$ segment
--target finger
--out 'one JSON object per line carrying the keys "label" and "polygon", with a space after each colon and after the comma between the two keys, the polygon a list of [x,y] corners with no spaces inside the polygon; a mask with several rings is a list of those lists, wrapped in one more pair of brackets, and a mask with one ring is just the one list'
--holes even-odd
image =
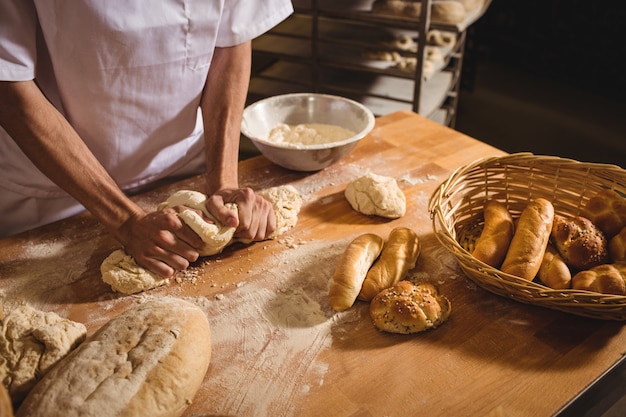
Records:
{"label": "finger", "polygon": [[[238,227],[240,224],[240,220],[237,214],[233,212],[232,208],[227,207],[225,202],[223,198],[219,195],[213,195],[208,198],[206,203],[207,209],[215,218],[219,223],[232,227]],[[241,211],[240,205],[238,203],[238,211]],[[232,201],[233,203],[237,203],[236,201]]]}

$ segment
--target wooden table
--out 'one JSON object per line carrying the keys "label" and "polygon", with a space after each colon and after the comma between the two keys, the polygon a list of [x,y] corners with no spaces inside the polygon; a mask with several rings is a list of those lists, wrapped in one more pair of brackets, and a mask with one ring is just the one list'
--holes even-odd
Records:
{"label": "wooden table", "polygon": [[[220,255],[199,261],[187,273],[180,273],[167,286],[138,295],[124,297],[114,294],[100,279],[99,264],[117,245],[88,213],[0,241],[0,288],[7,304],[21,299],[37,307],[85,323],[90,334],[124,308],[152,297],[175,296],[195,302],[205,310],[211,321],[213,356],[205,381],[186,415],[253,416],[551,416],[621,358],[626,344],[626,329],[618,322],[593,320],[520,303],[483,291],[463,275],[453,257],[440,245],[433,234],[427,204],[433,190],[453,169],[482,157],[500,155],[504,152],[409,112],[400,112],[379,118],[373,131],[342,161],[317,173],[290,172],[257,157],[240,162],[241,184],[258,189],[285,184],[294,184],[305,200],[297,227],[277,240],[229,247]],[[351,239],[367,231],[386,237],[392,228],[400,225],[412,227],[419,235],[423,249],[415,269],[408,274],[411,281],[433,281],[452,302],[452,317],[439,328],[416,335],[388,335],[373,328],[366,303],[359,302],[345,313],[334,314],[327,301],[328,285],[337,260]],[[361,215],[352,210],[342,194],[347,181],[369,172],[395,177],[408,198],[408,212],[403,218],[391,221]],[[136,197],[141,206],[151,208],[178,189],[202,189],[202,179],[195,176]]]}

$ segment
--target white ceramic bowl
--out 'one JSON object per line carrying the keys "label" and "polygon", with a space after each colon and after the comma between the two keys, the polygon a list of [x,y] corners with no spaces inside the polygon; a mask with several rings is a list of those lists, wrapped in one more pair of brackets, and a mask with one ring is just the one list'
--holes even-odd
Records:
{"label": "white ceramic bowl", "polygon": [[[298,171],[317,171],[325,168],[341,159],[355,147],[358,141],[364,137],[373,129],[375,121],[373,113],[363,105],[349,99],[332,95],[309,93],[294,93],[265,98],[250,105],[244,109],[241,131],[265,157],[274,163],[285,168]],[[315,123],[339,126],[356,133],[352,137],[336,142],[321,144],[292,146],[279,144],[268,140],[269,132],[280,123],[292,125]]]}

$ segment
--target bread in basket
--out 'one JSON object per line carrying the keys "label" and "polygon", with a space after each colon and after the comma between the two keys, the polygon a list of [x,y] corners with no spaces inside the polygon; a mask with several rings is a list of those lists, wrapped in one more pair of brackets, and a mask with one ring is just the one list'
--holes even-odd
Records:
{"label": "bread in basket", "polygon": [[563,215],[580,215],[587,201],[600,190],[610,189],[626,197],[626,170],[614,165],[581,162],[553,156],[539,156],[529,153],[517,153],[504,156],[482,159],[459,168],[433,192],[429,202],[429,210],[435,234],[439,240],[456,258],[465,274],[479,286],[493,293],[525,303],[549,308],[587,317],[611,320],[626,320],[626,296],[610,295],[578,290],[565,289],[555,290],[534,281],[530,281],[505,273],[473,258],[468,249],[481,232],[483,206],[488,199],[496,199],[506,204],[513,217],[517,218],[530,200],[541,197],[553,202],[555,213]]}

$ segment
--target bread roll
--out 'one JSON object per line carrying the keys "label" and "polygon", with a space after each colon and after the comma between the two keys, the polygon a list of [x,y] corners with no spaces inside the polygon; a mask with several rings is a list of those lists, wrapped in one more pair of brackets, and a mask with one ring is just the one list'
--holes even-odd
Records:
{"label": "bread roll", "polygon": [[622,228],[626,226],[626,199],[614,191],[610,190],[602,190],[592,197],[586,204],[582,215],[592,221],[605,235],[608,240],[616,235]]}
{"label": "bread roll", "polygon": [[505,205],[495,200],[491,200],[486,202],[483,209],[484,217],[484,226],[480,236],[476,242],[472,255],[475,258],[493,267],[498,268],[501,264],[506,254],[514,233],[514,224],[513,219]]}
{"label": "bread roll", "polygon": [[572,289],[592,291],[605,294],[626,295],[626,262],[617,262],[613,264],[603,264],[584,271],[579,272],[572,277]]}
{"label": "bread roll", "polygon": [[[467,13],[464,5],[454,0],[434,0],[431,4],[431,21],[440,23],[451,24],[457,24],[464,21]],[[380,14],[398,16],[406,16],[414,18],[421,18],[421,2],[409,0],[376,0],[372,6],[372,12]]]}
{"label": "bread roll", "polygon": [[203,311],[194,304],[176,298],[163,298],[145,302],[113,318],[47,373],[28,395],[16,413],[17,417],[101,417],[180,416],[191,402],[200,386],[209,365],[211,350],[209,322]]}
{"label": "bread roll", "polygon": [[550,244],[548,244],[538,272],[538,276],[541,283],[553,289],[566,289],[570,288],[572,278],[570,269],[555,248]]}
{"label": "bread roll", "polygon": [[551,239],[559,253],[567,265],[577,270],[585,270],[595,266],[609,262],[608,248],[608,244],[604,235],[589,219],[579,216],[568,218],[559,215],[555,215],[551,233]]}
{"label": "bread roll", "polygon": [[621,231],[610,240],[608,245],[609,257],[612,262],[626,261],[626,226]]}
{"label": "bread roll", "polygon": [[361,289],[364,280],[368,271],[382,251],[384,241],[382,237],[372,233],[368,233],[359,236],[350,243],[344,252],[338,263],[330,285],[329,294],[329,299],[331,307],[336,311],[342,311],[351,307],[354,303]]}
{"label": "bread roll", "polygon": [[529,280],[533,280],[539,270],[547,245],[550,236],[554,215],[554,209],[552,205],[548,200],[542,198],[539,198],[529,203],[522,212],[518,222],[517,227],[506,255],[501,268],[503,272]]}
{"label": "bread roll", "polygon": [[358,296],[359,299],[365,301],[371,301],[376,294],[383,290],[392,286],[405,277],[409,270],[415,266],[420,250],[420,246],[418,238],[414,231],[405,227],[396,227],[391,231],[387,241],[384,245],[380,256],[368,272]]}
{"label": "bread roll", "polygon": [[426,283],[414,285],[408,281],[401,281],[391,287],[384,290],[375,296],[370,305],[370,315],[375,326],[380,330],[393,333],[407,334],[419,332],[439,326],[449,317],[451,306],[449,300],[444,296],[440,295],[434,286]]}

